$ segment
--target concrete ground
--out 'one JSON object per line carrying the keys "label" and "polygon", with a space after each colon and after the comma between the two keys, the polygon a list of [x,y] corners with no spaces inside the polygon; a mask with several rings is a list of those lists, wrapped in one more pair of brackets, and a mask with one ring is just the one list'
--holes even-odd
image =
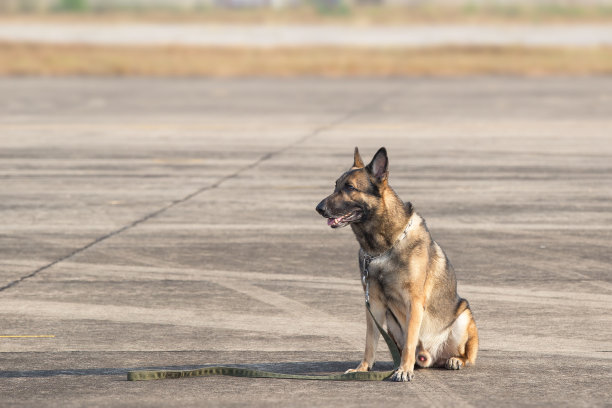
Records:
{"label": "concrete ground", "polygon": [[[50,336],[54,337],[0,337],[0,406],[396,406],[609,406],[612,402],[612,78],[533,79],[287,80],[10,79],[0,80],[0,336]],[[469,300],[479,327],[481,344],[477,366],[459,371],[417,370],[414,383],[330,382],[219,377],[127,383],[126,371],[149,368],[188,368],[206,365],[237,365],[291,373],[337,373],[356,366],[362,355],[365,330],[363,300],[356,260],[357,245],[349,229],[331,230],[313,208],[332,189],[335,178],[350,166],[356,144],[368,159],[383,144],[390,154],[390,184],[426,218],[433,236],[445,249],[457,272],[460,294]],[[390,369],[390,357],[380,342],[378,369]]]}

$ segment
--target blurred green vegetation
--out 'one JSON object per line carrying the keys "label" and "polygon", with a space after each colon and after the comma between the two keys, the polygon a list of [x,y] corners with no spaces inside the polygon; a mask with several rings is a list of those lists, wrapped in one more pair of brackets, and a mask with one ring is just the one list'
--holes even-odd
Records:
{"label": "blurred green vegetation", "polygon": [[86,0],[60,0],[56,7],[56,10],[70,12],[81,12],[85,11],[89,9],[89,5]]}
{"label": "blurred green vegetation", "polygon": [[266,5],[265,0],[212,0],[208,3],[202,2],[157,2],[109,0],[0,0],[0,15],[25,15],[48,16],[77,14],[98,18],[122,16],[137,19],[150,18],[172,20],[194,19],[236,22],[281,22],[292,23],[321,21],[388,23],[433,22],[441,21],[456,22],[506,21],[513,22],[555,22],[612,21],[612,0],[593,2],[570,3],[553,0],[548,1],[507,3],[476,1],[450,1],[446,0],[420,1],[407,0],[402,4],[395,2],[389,5],[371,0],[293,0],[277,3],[272,0]]}

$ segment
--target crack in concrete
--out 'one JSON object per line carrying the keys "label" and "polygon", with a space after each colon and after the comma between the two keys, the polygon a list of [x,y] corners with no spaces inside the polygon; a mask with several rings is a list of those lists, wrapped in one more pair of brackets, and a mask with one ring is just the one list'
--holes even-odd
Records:
{"label": "crack in concrete", "polygon": [[363,112],[367,111],[373,107],[378,105],[395,94],[397,92],[393,92],[382,95],[375,99],[360,107],[350,111],[336,120],[321,126],[308,133],[295,141],[277,150],[266,153],[251,163],[226,176],[222,177],[212,184],[204,186],[181,198],[177,199],[162,207],[120,228],[110,232],[95,239],[84,246],[80,247],[65,255],[1,287],[0,292],[14,287],[22,282],[31,278],[61,262],[71,258],[102,242],[137,226],[157,216],[178,205],[188,201],[202,193],[208,191],[213,190],[219,187],[225,182],[235,178],[246,171],[250,170],[257,167],[262,163],[291,149],[318,135],[323,132],[330,129]]}

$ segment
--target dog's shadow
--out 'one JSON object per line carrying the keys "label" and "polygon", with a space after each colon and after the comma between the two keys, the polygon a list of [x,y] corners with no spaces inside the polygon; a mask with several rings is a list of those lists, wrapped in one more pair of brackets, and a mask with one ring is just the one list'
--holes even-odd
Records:
{"label": "dog's shadow", "polygon": [[[358,366],[359,361],[348,362],[346,361],[307,361],[305,362],[285,362],[258,364],[242,365],[232,365],[236,367],[260,370],[262,371],[275,372],[286,374],[324,375],[343,373],[348,370]],[[374,370],[379,371],[388,371],[394,368],[392,362],[381,361],[375,364]]]}
{"label": "dog's shadow", "polygon": [[[0,371],[0,378],[45,378],[63,376],[107,376],[126,375],[130,371],[193,370],[201,368],[220,366],[244,368],[277,373],[287,374],[310,375],[326,375],[343,373],[350,368],[354,368],[358,365],[358,361],[351,362],[343,361],[308,361],[304,362],[287,362],[252,364],[211,364],[191,365],[169,366],[148,366],[121,368],[94,368],[68,369],[32,370],[22,370]],[[392,362],[381,361],[376,363],[374,370],[379,371],[387,371],[393,368]]]}

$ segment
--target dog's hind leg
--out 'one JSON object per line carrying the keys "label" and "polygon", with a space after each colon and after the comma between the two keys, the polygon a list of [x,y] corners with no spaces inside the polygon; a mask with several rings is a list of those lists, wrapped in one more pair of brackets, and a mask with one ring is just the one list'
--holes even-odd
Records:
{"label": "dog's hind leg", "polygon": [[474,319],[472,318],[468,327],[468,339],[466,343],[465,350],[465,354],[466,362],[470,365],[474,365],[477,357],[479,343],[478,332]]}
{"label": "dog's hind leg", "polygon": [[454,326],[458,324],[457,323],[461,324],[460,319],[469,319],[462,337],[466,340],[460,342],[458,345],[457,355],[451,357],[446,361],[445,366],[448,369],[457,370],[469,365],[474,365],[476,360],[478,349],[478,333],[476,325],[470,311],[466,310],[462,314]]}

